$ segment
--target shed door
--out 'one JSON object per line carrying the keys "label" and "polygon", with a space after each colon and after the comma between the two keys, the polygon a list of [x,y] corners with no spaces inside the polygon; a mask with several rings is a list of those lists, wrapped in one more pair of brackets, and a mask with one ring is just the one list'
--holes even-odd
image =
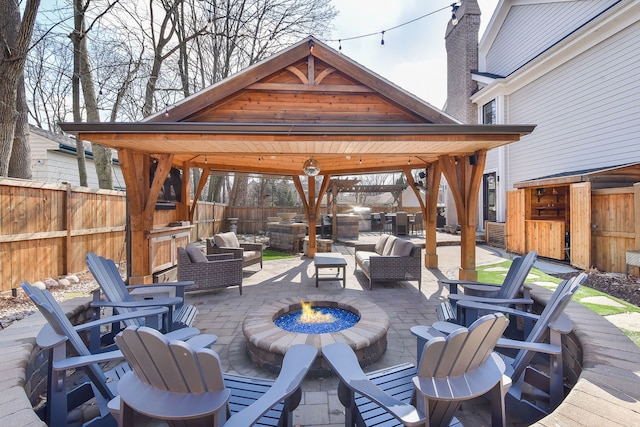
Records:
{"label": "shed door", "polygon": [[507,251],[513,252],[519,254],[525,253],[525,189],[519,189],[517,190],[511,190],[506,192],[506,234],[505,238]]}
{"label": "shed door", "polygon": [[591,187],[590,182],[581,182],[583,183],[572,184],[570,188],[570,223],[569,227],[570,237],[570,261],[573,266],[586,270],[591,267]]}

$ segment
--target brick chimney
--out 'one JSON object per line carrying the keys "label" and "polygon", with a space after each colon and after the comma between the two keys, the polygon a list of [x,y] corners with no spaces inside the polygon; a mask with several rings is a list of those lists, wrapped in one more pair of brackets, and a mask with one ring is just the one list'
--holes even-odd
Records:
{"label": "brick chimney", "polygon": [[464,123],[471,124],[477,124],[477,109],[470,101],[470,96],[478,90],[477,82],[473,81],[470,72],[478,69],[478,49],[480,18],[481,12],[477,0],[463,0],[453,13],[458,21],[454,26],[453,15],[448,24],[445,36],[445,42],[447,53],[447,99],[444,111]]}

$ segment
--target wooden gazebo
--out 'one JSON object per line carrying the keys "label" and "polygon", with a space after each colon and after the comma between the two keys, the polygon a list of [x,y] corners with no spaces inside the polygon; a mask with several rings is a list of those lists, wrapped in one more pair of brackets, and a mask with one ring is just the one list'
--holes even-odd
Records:
{"label": "wooden gazebo", "polygon": [[[150,254],[149,231],[158,226],[155,209],[159,192],[172,167],[180,169],[183,177],[189,177],[189,168],[201,168],[203,172],[202,185],[211,170],[286,175],[291,175],[301,197],[309,224],[315,224],[319,213],[320,203],[328,188],[331,177],[379,172],[404,172],[409,185],[414,189],[424,215],[426,238],[425,266],[437,267],[435,228],[437,195],[441,173],[445,175],[455,200],[461,232],[461,279],[476,279],[475,236],[478,196],[487,150],[517,141],[533,130],[534,125],[464,125],[432,106],[380,77],[312,37],[308,37],[295,45],[138,123],[61,123],[63,130],[95,143],[117,149],[129,201],[131,240],[131,281],[140,282],[151,279],[152,267]],[[176,205],[175,220],[190,221],[194,212],[193,201],[184,196]],[[310,158],[319,163],[320,176],[309,176],[306,195],[302,185],[303,165]],[[418,194],[411,172],[417,168],[426,172],[426,194]],[[309,255],[313,256],[316,250],[315,233],[309,235]],[[183,179],[181,195],[190,195],[189,180]],[[149,169],[156,159],[155,177],[151,182]],[[416,70],[416,78],[424,78],[429,70]],[[323,181],[316,193],[316,178]],[[197,200],[203,186],[195,190]]]}

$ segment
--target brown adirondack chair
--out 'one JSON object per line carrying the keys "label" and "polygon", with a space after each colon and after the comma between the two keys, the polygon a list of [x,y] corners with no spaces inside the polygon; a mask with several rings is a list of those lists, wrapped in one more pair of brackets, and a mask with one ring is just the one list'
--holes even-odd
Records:
{"label": "brown adirondack chair", "polygon": [[[292,425],[292,412],[299,403],[301,395],[300,385],[318,352],[315,347],[303,344],[292,346],[285,355],[281,372],[275,381],[252,379],[223,375],[217,353],[209,349],[197,349],[182,341],[169,341],[154,329],[145,327],[128,327],[116,336],[115,340],[133,370],[124,375],[118,384],[118,397],[109,404],[118,420],[119,426],[134,426],[134,413],[140,413],[152,418],[165,420],[172,426],[182,426],[186,423],[200,425],[251,426],[259,422],[264,416],[266,425]],[[227,413],[238,411],[227,421]],[[246,401],[252,402],[246,407]]]}
{"label": "brown adirondack chair", "polygon": [[[446,337],[435,337],[424,346],[420,362],[417,369],[408,363],[368,374],[363,372],[351,347],[344,343],[334,343],[323,347],[322,354],[340,379],[338,395],[345,408],[345,426],[394,425],[414,426],[445,425],[458,422],[453,415],[463,401],[488,393],[491,397],[493,426],[506,425],[504,396],[511,384],[509,378],[504,375],[505,365],[493,349],[509,322],[502,314],[490,314],[479,319],[469,328],[461,328]],[[411,404],[413,397],[417,406]]]}

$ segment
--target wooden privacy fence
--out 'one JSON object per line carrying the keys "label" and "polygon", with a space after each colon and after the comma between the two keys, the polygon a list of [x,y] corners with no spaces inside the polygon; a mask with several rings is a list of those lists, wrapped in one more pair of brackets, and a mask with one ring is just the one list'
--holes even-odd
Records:
{"label": "wooden privacy fence", "polygon": [[227,231],[224,229],[226,217],[227,205],[219,203],[199,201],[196,206],[192,223],[191,238],[191,242],[200,239],[210,237],[221,231]]}
{"label": "wooden privacy fence", "polygon": [[266,231],[266,227],[267,217],[276,217],[279,213],[294,212],[298,214],[304,214],[302,207],[265,207],[263,208],[258,206],[254,207],[240,207],[228,206],[223,221],[219,222],[222,231],[229,231],[231,225],[227,218],[239,218],[237,225],[238,229],[237,232],[241,234],[256,234]]}
{"label": "wooden privacy fence", "polygon": [[[6,178],[0,178],[0,293],[18,288],[21,281],[32,282],[86,270],[85,258],[86,252],[94,252],[118,262],[126,260],[126,199],[125,192],[91,189],[63,184],[44,183]],[[196,206],[190,236],[191,241],[209,237],[221,231],[228,231],[230,226],[229,218],[238,218],[238,233],[255,234],[265,230],[266,218],[285,212],[303,213],[301,208],[287,207],[229,207],[225,204],[199,201]],[[161,227],[174,219],[174,211],[158,210],[153,221]]]}
{"label": "wooden privacy fence", "polygon": [[126,198],[123,192],[90,189],[63,184],[53,184],[2,178],[0,184],[0,291],[7,291],[18,287],[21,281],[31,282],[75,272],[86,270],[85,255],[91,251],[118,261],[125,260],[125,250]]}

